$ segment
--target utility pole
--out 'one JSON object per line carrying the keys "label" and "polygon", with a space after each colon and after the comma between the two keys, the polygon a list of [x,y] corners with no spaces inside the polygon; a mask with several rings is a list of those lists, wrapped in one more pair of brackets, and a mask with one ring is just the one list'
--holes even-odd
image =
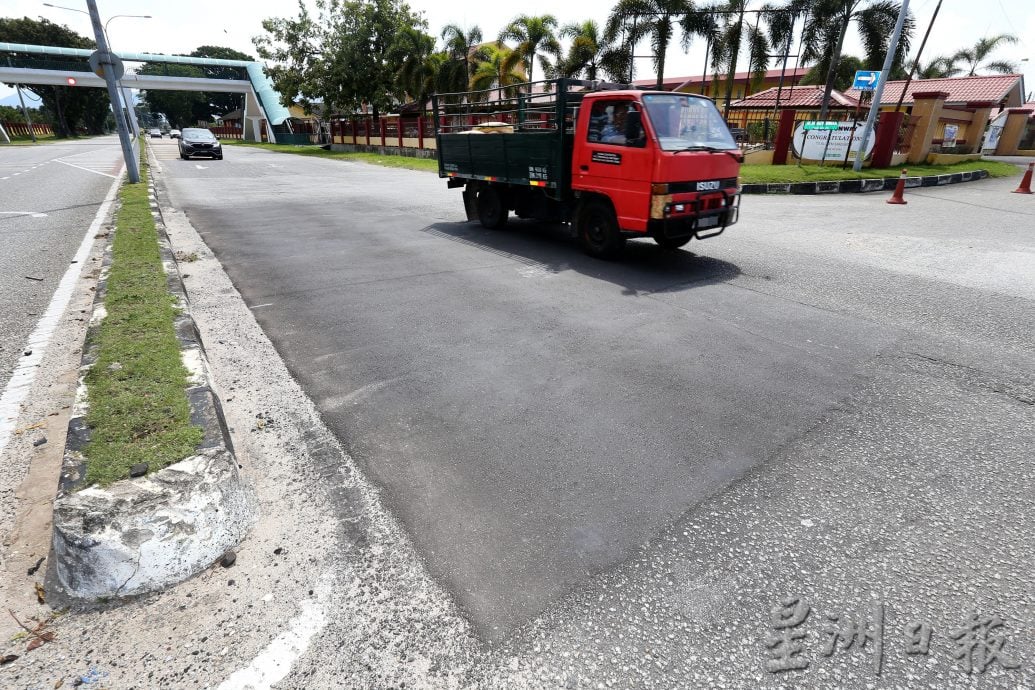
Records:
{"label": "utility pole", "polygon": [[860,146],[852,169],[856,172],[861,171],[864,155],[879,109],[884,87],[894,61],[905,18],[908,12],[909,0],[903,0],[881,73],[873,96],[873,100],[860,142]]}
{"label": "utility pole", "polygon": [[17,91],[23,115],[25,118],[33,143],[37,143],[36,137],[31,119],[26,108],[20,85],[16,85],[16,91]]}
{"label": "utility pole", "polygon": [[121,101],[114,74],[114,70],[109,49],[95,0],[86,0],[98,50],[102,53],[101,64],[117,128],[130,183],[138,183],[140,179],[138,164],[127,127],[126,118],[121,109]]}

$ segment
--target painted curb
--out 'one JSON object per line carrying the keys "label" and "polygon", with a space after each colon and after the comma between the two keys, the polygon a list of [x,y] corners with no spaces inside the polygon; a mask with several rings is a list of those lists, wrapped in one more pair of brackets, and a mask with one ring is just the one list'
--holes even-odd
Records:
{"label": "painted curb", "polygon": [[[778,194],[809,195],[839,193],[853,193],[894,190],[899,178],[892,177],[831,181],[802,182],[794,183],[756,183],[741,185],[741,194]],[[907,177],[905,187],[910,188],[939,186],[980,180],[988,177],[988,171],[983,170],[928,176]]]}
{"label": "painted curb", "polygon": [[85,377],[97,358],[97,331],[105,315],[104,302],[111,259],[111,238],[108,241],[82,355],[77,393],[71,416],[54,511],[52,547],[45,581],[51,606],[135,596],[164,589],[203,571],[243,540],[257,515],[255,498],[241,478],[230,435],[210,374],[201,336],[190,314],[188,299],[157,204],[152,168],[148,195],[159,236],[159,244],[169,290],[180,312],[174,321],[182,359],[189,373],[187,394],[193,423],[203,429],[203,438],[194,455],[143,477],[121,480],[105,488],[86,486],[83,449],[91,434],[84,419],[89,406]]}

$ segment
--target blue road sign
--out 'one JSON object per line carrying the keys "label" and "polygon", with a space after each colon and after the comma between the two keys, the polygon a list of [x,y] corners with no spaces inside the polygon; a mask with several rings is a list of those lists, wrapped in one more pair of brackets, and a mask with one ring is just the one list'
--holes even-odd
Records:
{"label": "blue road sign", "polygon": [[855,79],[853,85],[854,89],[865,91],[871,91],[875,89],[882,71],[864,71],[860,70],[855,72]]}

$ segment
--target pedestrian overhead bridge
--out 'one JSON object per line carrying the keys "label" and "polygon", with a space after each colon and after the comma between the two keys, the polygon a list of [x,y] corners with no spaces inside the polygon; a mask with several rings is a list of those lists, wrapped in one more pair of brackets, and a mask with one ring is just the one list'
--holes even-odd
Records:
{"label": "pedestrian overhead bridge", "polygon": [[[145,90],[205,91],[245,94],[243,139],[257,141],[262,140],[264,124],[268,140],[276,142],[274,128],[286,124],[290,115],[259,62],[156,54],[114,53],[124,62],[226,68],[219,70],[209,70],[206,77],[125,73],[121,80],[122,88]],[[94,74],[87,61],[93,50],[0,42],[0,82],[27,85],[68,85],[71,76],[77,87],[106,88],[104,79]]]}

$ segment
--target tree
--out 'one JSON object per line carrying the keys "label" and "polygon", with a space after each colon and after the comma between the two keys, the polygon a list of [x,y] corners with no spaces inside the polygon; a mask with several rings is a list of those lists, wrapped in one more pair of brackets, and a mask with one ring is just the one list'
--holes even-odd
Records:
{"label": "tree", "polygon": [[[55,133],[58,137],[74,136],[80,129],[92,134],[99,134],[105,132],[105,121],[111,110],[107,92],[102,89],[61,86],[34,86],[33,91],[39,95],[42,101],[42,109],[52,114]],[[70,30],[67,26],[56,24],[42,18],[36,20],[25,17],[20,19],[12,18],[0,18],[0,42],[46,45],[91,49],[95,48],[95,42]],[[8,52],[6,56],[13,64],[23,63],[29,65],[39,57]],[[85,58],[62,58],[67,62],[81,63],[84,71],[90,71]]]}
{"label": "tree", "polygon": [[940,56],[933,59],[926,64],[920,63],[917,67],[914,75],[916,79],[927,79],[944,78],[956,76],[963,70],[955,65],[956,60],[954,56]]}
{"label": "tree", "polygon": [[531,83],[534,79],[535,60],[538,58],[545,65],[545,71],[549,72],[554,66],[545,55],[551,56],[556,60],[561,56],[561,46],[555,33],[558,25],[556,18],[552,15],[531,16],[522,14],[511,21],[499,34],[498,45],[502,47],[505,41],[510,40],[517,43],[509,57],[510,62],[507,66],[508,71],[520,63],[524,68],[529,82],[529,94],[532,88]]}
{"label": "tree", "polygon": [[390,52],[391,61],[399,65],[395,77],[399,98],[409,96],[423,108],[434,91],[437,75],[437,60],[431,59],[435,46],[435,38],[415,27],[405,26],[397,35]]}
{"label": "tree", "polygon": [[[244,94],[218,92],[204,92],[207,100],[207,110],[212,114],[222,115],[244,107]],[[228,47],[204,45],[189,53],[188,57],[209,58],[227,60],[254,61],[256,57]],[[248,79],[245,68],[237,67],[204,66],[200,67],[208,78],[237,79]]]}
{"label": "tree", "polygon": [[[802,61],[807,64],[814,61],[827,74],[821,111],[821,118],[826,116],[846,33],[854,21],[858,29],[865,53],[864,62],[869,69],[881,69],[897,20],[901,5],[893,0],[815,0],[811,5],[803,33]],[[906,17],[892,69],[900,68],[910,47],[910,40],[915,27],[915,21],[911,13]]]}
{"label": "tree", "polygon": [[[162,113],[173,127],[181,127],[191,126],[198,120],[208,120],[213,113],[208,109],[208,100],[204,92],[161,90],[148,90],[141,93],[141,98],[151,113]],[[137,70],[138,74],[146,75],[202,78],[206,76],[200,66],[151,62],[142,64]]]}
{"label": "tree", "polygon": [[261,22],[266,35],[252,39],[261,58],[275,62],[266,70],[286,105],[297,102],[311,112],[322,110],[324,116],[343,111],[353,111],[369,105],[375,117],[398,101],[396,77],[400,65],[393,59],[392,48],[400,31],[407,25],[422,30],[427,28],[426,21],[401,0],[316,0],[316,16],[311,15],[305,3],[300,0],[298,17],[292,18],[270,18]]}
{"label": "tree", "polygon": [[449,64],[444,65],[441,81],[441,90],[449,92],[458,92],[467,90],[470,80],[473,76],[478,59],[483,59],[486,53],[482,45],[483,35],[480,27],[474,26],[466,30],[455,24],[446,24],[441,33],[441,37],[445,43],[445,50],[449,59]]}
{"label": "tree", "polygon": [[572,39],[567,54],[557,62],[556,69],[558,76],[572,78],[584,77],[590,80],[597,80],[601,73],[613,81],[621,81],[627,78],[628,62],[628,52],[620,47],[614,47],[605,41],[597,23],[591,19],[580,23],[574,23],[563,26],[559,33],[560,37]]}
{"label": "tree", "polygon": [[727,111],[731,100],[738,61],[743,45],[747,44],[749,48],[749,70],[756,82],[762,78],[768,65],[768,56],[769,44],[765,35],[759,28],[760,14],[756,15],[756,24],[745,23],[744,18],[748,0],[729,0],[724,5],[720,5],[718,15],[722,18],[712,38],[712,69],[716,73],[725,68],[726,76],[724,104]]}
{"label": "tree", "polygon": [[1016,64],[1009,61],[1001,60],[986,61],[990,54],[1003,44],[1016,44],[1018,41],[1017,37],[1011,34],[1001,34],[994,36],[981,38],[972,47],[958,51],[951,59],[953,65],[957,62],[963,62],[967,64],[967,76],[975,76],[978,69],[1000,74],[1018,73],[1019,68]]}
{"label": "tree", "polygon": [[683,46],[688,48],[692,34],[696,32],[697,23],[687,17],[696,12],[691,0],[618,0],[607,20],[604,35],[606,42],[613,43],[620,40],[627,46],[625,56],[629,61],[627,78],[631,81],[633,77],[632,58],[633,48],[642,38],[649,38],[653,53],[653,62],[656,75],[656,88],[661,89],[663,85],[666,55],[677,26],[682,30]]}
{"label": "tree", "polygon": [[505,96],[510,97],[516,95],[515,85],[524,82],[524,76],[520,70],[514,68],[514,62],[511,49],[504,47],[487,46],[484,58],[476,63],[474,74],[471,78],[469,88],[473,91],[487,91],[494,88],[498,89],[499,99],[503,100]]}
{"label": "tree", "polygon": [[[840,91],[848,90],[854,82],[854,77],[857,70],[861,70],[865,68],[863,61],[857,57],[850,55],[842,55],[834,74],[834,88]],[[828,75],[819,65],[813,65],[802,78],[801,83],[805,85],[823,85]]]}

